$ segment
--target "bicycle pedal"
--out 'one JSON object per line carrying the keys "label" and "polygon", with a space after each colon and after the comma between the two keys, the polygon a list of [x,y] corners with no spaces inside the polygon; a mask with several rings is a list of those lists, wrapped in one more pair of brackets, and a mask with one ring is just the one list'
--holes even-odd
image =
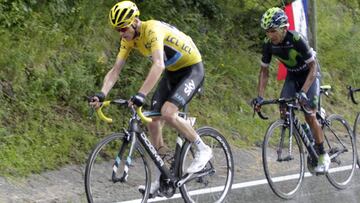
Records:
{"label": "bicycle pedal", "polygon": [[[149,198],[151,199],[157,197],[164,197],[164,196],[160,191],[157,191],[153,194],[149,193]],[[138,190],[143,196],[145,192],[145,190],[143,188],[139,188]]]}
{"label": "bicycle pedal", "polygon": [[330,156],[339,152],[341,150],[337,147],[333,147],[335,148],[330,148],[332,149],[328,152],[329,156]]}
{"label": "bicycle pedal", "polygon": [[151,199],[158,197],[163,197],[164,195],[158,191],[157,191],[153,194],[152,195],[150,192],[149,197]]}
{"label": "bicycle pedal", "polygon": [[328,172],[315,172],[315,175],[318,176],[326,175]]}

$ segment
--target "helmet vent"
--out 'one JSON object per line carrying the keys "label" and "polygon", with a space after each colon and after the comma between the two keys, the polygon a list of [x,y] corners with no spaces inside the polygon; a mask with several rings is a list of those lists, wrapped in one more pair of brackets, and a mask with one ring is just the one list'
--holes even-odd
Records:
{"label": "helmet vent", "polygon": [[126,15],[125,19],[128,19],[133,15],[134,11],[135,10],[131,9],[127,16]]}
{"label": "helmet vent", "polygon": [[116,17],[118,16],[119,11],[118,9],[112,17],[111,20],[113,24],[115,24],[117,19]]}
{"label": "helmet vent", "polygon": [[119,18],[118,19],[122,21],[123,18],[128,9],[123,9],[121,13],[120,14]]}

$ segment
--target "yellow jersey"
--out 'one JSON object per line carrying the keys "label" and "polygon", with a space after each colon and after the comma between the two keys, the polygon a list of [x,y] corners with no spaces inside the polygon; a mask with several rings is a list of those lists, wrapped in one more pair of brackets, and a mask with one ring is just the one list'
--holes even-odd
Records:
{"label": "yellow jersey", "polygon": [[117,57],[119,57],[125,60],[128,56],[130,52],[133,48],[137,49],[143,56],[151,57],[152,52],[156,50],[163,49],[164,51],[164,61],[166,69],[170,71],[175,71],[185,67],[187,67],[202,61],[201,55],[199,51],[193,42],[191,38],[176,28],[166,23],[159,21],[155,20],[143,21],[140,28],[139,36],[133,40],[129,41],[122,39],[119,52]]}

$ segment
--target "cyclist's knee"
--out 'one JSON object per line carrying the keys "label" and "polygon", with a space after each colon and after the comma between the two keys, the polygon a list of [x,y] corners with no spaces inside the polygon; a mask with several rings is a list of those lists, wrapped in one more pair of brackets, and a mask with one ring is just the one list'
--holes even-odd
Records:
{"label": "cyclist's knee", "polygon": [[280,110],[280,118],[282,119],[286,119],[286,111],[287,113],[286,107],[282,107],[281,105]]}
{"label": "cyclist's knee", "polygon": [[313,111],[309,114],[305,114],[305,119],[308,123],[311,122],[316,122],[317,120],[316,116],[316,112],[314,111]]}
{"label": "cyclist's knee", "polygon": [[148,127],[150,130],[157,129],[162,127],[162,120],[161,122],[160,118],[153,118],[152,122],[148,123]]}
{"label": "cyclist's knee", "polygon": [[178,111],[178,107],[175,105],[169,102],[165,102],[161,110],[161,115],[162,119],[168,122],[172,123],[177,117]]}

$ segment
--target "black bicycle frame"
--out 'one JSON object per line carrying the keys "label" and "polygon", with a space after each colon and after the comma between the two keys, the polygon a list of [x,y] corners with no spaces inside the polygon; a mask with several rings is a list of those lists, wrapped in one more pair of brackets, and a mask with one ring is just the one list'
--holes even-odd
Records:
{"label": "black bicycle frame", "polygon": [[139,140],[141,144],[148,153],[151,159],[152,159],[154,163],[169,182],[176,182],[177,178],[173,176],[173,175],[166,166],[164,161],[158,153],[154,146],[153,146],[149,140],[146,135],[140,127],[138,122],[136,119],[132,119],[130,123],[130,130],[131,132],[135,132],[136,134],[137,139]]}
{"label": "black bicycle frame", "polygon": [[313,145],[306,134],[304,130],[301,126],[301,124],[296,116],[295,115],[293,122],[293,124],[297,132],[305,146],[312,160],[316,160],[318,159],[318,155]]}
{"label": "black bicycle frame", "polygon": [[[307,136],[305,132],[301,126],[301,124],[298,119],[294,113],[294,108],[297,108],[291,104],[287,104],[288,108],[288,116],[290,127],[289,125],[290,136],[293,135],[293,129],[295,128],[296,132],[297,130],[297,135],[300,137],[306,148],[309,153],[310,157],[314,160],[316,160],[318,159],[318,155],[314,147]],[[290,153],[289,157],[285,158],[285,160],[287,159],[291,159],[291,155]],[[290,146],[289,146],[291,149],[291,141],[289,142]]]}
{"label": "black bicycle frame", "polygon": [[[120,148],[114,163],[114,167],[112,177],[112,181],[115,182],[121,181],[122,182],[126,181],[128,174],[128,169],[130,165],[131,154],[136,146],[135,145],[136,141],[138,140],[153,161],[156,166],[160,170],[162,175],[162,179],[166,181],[167,184],[172,183],[176,187],[180,187],[187,182],[192,180],[209,174],[213,172],[213,170],[208,170],[193,174],[186,174],[182,177],[179,177],[179,168],[180,164],[181,152],[183,145],[183,140],[180,134],[178,135],[176,144],[174,161],[172,162],[173,174],[170,170],[166,165],[164,160],[161,157],[155,148],[151,143],[140,125],[140,121],[135,112],[134,113],[130,120],[128,129],[124,131],[125,135],[123,139],[123,143]],[[125,163],[125,168],[122,177],[118,178],[116,176],[117,168],[120,164],[121,159],[124,152],[126,148],[130,143],[131,145],[128,156]],[[178,115],[186,119],[187,115],[187,107],[184,107],[184,112],[180,112]],[[158,116],[161,114],[157,112],[147,112],[150,113],[149,117]]]}

